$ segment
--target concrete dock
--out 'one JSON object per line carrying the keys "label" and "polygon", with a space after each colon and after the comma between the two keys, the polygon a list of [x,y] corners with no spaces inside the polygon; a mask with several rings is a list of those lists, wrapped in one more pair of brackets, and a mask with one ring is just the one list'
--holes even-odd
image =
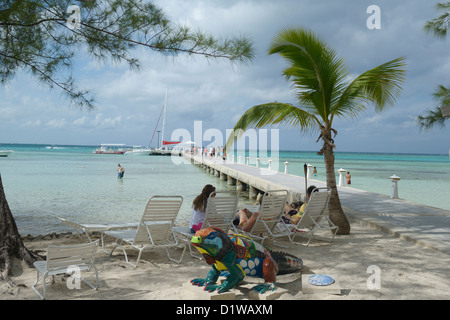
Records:
{"label": "concrete dock", "polygon": [[[360,190],[346,186],[338,188],[340,200],[346,215],[360,222],[382,230],[395,236],[450,255],[450,211],[443,209],[424,205],[400,199],[393,199],[388,196]],[[215,158],[204,158],[187,154],[182,156],[195,165],[203,168],[207,173],[212,174],[222,180],[226,180],[229,185],[236,185],[236,190],[248,190],[250,198],[256,198],[258,192],[283,189],[289,191],[289,202],[299,199],[304,199],[305,189],[305,178],[299,176],[277,172],[268,169],[244,164],[240,164]],[[308,186],[313,184],[318,187],[327,186],[324,182],[308,178]]]}

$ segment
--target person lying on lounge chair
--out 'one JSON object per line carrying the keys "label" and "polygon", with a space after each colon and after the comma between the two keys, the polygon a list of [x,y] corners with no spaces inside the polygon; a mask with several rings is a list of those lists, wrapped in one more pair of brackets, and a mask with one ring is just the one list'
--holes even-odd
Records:
{"label": "person lying on lounge chair", "polygon": [[290,224],[296,224],[302,216],[303,212],[300,212],[300,209],[303,204],[304,203],[300,201],[298,202],[294,202],[290,204],[286,203],[284,213],[285,213],[282,219],[285,223]]}
{"label": "person lying on lounge chair", "polygon": [[246,208],[242,209],[241,209],[236,212],[236,216],[233,222],[237,229],[247,232],[249,232],[253,227],[259,215],[259,212],[252,212]]}
{"label": "person lying on lounge chair", "polygon": [[[291,214],[289,213],[284,215],[283,219],[285,223],[288,223],[296,225],[299,221],[304,213],[306,209],[307,201],[300,206],[300,208],[295,213]],[[307,199],[309,200],[314,189],[318,188],[312,184],[307,190]]]}

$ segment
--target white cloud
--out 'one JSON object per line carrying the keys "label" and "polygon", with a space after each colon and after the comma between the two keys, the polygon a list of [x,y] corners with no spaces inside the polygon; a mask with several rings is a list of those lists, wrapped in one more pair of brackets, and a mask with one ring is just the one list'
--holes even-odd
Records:
{"label": "white cloud", "polygon": [[[93,62],[84,56],[80,61],[89,61],[77,68],[74,77],[81,80],[78,85],[93,92],[97,103],[97,109],[90,113],[67,108],[67,100],[61,99],[58,90],[44,90],[24,76],[18,77],[1,90],[0,113],[0,135],[3,141],[16,141],[17,130],[21,130],[20,136],[41,137],[43,144],[53,140],[52,130],[37,132],[44,125],[56,129],[65,127],[59,138],[82,144],[98,144],[102,138],[133,144],[145,144],[152,134],[164,102],[165,90],[169,90],[167,117],[168,136],[173,128],[192,128],[194,120],[202,120],[204,128],[232,128],[241,114],[254,105],[274,101],[297,103],[290,85],[281,74],[287,65],[279,55],[267,56],[267,49],[274,36],[284,27],[303,26],[313,30],[344,59],[352,78],[373,67],[400,56],[407,56],[408,72],[402,95],[394,107],[379,114],[367,109],[355,120],[340,119],[335,123],[339,132],[339,147],[346,148],[368,145],[361,140],[376,135],[370,142],[379,144],[378,150],[388,149],[408,152],[407,145],[396,145],[390,138],[395,130],[398,137],[408,139],[415,126],[415,115],[434,106],[432,95],[438,83],[447,85],[450,66],[448,51],[449,39],[439,40],[423,32],[423,24],[437,15],[433,3],[421,0],[378,0],[376,4],[381,8],[382,30],[368,30],[366,26],[367,8],[374,1],[364,0],[335,1],[331,0],[236,0],[218,1],[196,0],[156,0],[155,4],[161,6],[173,21],[192,26],[193,30],[204,30],[214,35],[229,37],[242,34],[254,40],[256,48],[255,59],[247,65],[231,65],[225,61],[219,62],[198,57],[181,56],[174,59],[146,50],[135,52],[141,59],[143,69],[139,72],[130,71],[125,65],[111,66]],[[450,135],[449,129],[430,132],[425,137],[429,142],[421,152],[438,152],[449,147],[448,143],[440,143],[440,136]],[[282,134],[284,145],[305,147],[297,142],[304,137],[297,134]]]}
{"label": "white cloud", "polygon": [[22,127],[37,127],[41,126],[41,120],[37,119],[38,120],[30,120],[22,124]]}
{"label": "white cloud", "polygon": [[85,116],[82,117],[73,121],[73,124],[76,126],[81,127],[85,127],[88,121],[88,118]]}
{"label": "white cloud", "polygon": [[45,125],[50,128],[57,129],[58,129],[62,128],[66,126],[66,120],[64,119],[55,119],[48,121]]}
{"label": "white cloud", "polygon": [[4,108],[0,108],[0,111],[1,119],[6,119],[15,117],[19,115],[20,113],[20,111],[16,109],[18,108],[8,107],[2,107]]}
{"label": "white cloud", "polygon": [[92,125],[99,128],[106,129],[114,128],[120,125],[121,125],[122,120],[122,116],[117,116],[113,118],[108,118],[110,117],[105,118],[102,113],[99,113],[92,122]]}

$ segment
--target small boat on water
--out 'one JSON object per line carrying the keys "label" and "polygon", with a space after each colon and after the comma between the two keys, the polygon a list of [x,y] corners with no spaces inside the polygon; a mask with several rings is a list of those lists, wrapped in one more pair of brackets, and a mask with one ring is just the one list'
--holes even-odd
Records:
{"label": "small boat on water", "polygon": [[146,148],[142,146],[132,146],[134,147],[130,150],[127,150],[125,153],[125,155],[145,155],[149,156],[152,151],[150,148]]}
{"label": "small boat on water", "polygon": [[95,150],[94,153],[99,154],[124,154],[127,150],[126,145],[124,144],[101,144],[100,147]]}
{"label": "small boat on water", "polygon": [[0,157],[6,157],[13,152],[15,151],[13,150],[9,150],[1,149],[0,152]]}
{"label": "small boat on water", "polygon": [[160,148],[156,148],[152,149],[150,155],[163,155],[167,156],[174,155],[178,155],[182,152],[179,149],[170,147],[162,147]]}

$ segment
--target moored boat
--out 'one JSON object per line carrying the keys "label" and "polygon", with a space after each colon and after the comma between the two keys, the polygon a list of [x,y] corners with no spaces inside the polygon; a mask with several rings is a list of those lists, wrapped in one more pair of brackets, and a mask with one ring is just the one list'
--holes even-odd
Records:
{"label": "moored boat", "polygon": [[121,144],[101,144],[100,147],[95,150],[94,153],[99,154],[123,154],[127,151],[126,146],[127,145]]}
{"label": "moored boat", "polygon": [[[175,152],[173,151],[174,147],[175,147],[181,143],[181,141],[165,141],[164,139],[165,127],[166,119],[167,97],[167,89],[166,91],[166,95],[165,100],[162,111],[163,112],[163,116],[162,135],[161,139],[162,141],[162,146],[152,149],[150,155],[171,155],[174,153],[179,153],[179,151],[175,150]],[[156,128],[155,126],[155,132],[159,122],[159,118],[158,121]],[[158,135],[158,139],[159,141],[159,137]],[[152,139],[153,141],[153,136]]]}
{"label": "moored boat", "polygon": [[0,157],[6,157],[13,152],[15,151],[13,150],[9,150],[1,149],[0,152]]}
{"label": "moored boat", "polygon": [[151,155],[149,154],[153,151],[149,148],[145,148],[141,146],[133,146],[133,149],[125,151],[125,155]]}

